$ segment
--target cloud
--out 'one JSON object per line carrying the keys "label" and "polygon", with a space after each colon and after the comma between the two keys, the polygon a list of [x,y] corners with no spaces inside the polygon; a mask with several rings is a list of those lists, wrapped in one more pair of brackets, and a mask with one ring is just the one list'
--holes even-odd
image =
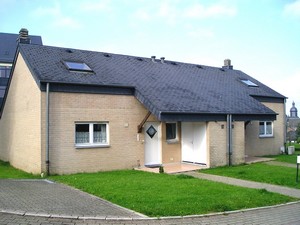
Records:
{"label": "cloud", "polygon": [[196,4],[189,7],[184,10],[184,16],[190,18],[200,18],[198,19],[206,18],[219,17],[224,16],[228,16],[232,17],[236,15],[237,13],[237,11],[235,7],[231,7],[229,6],[223,5],[220,3],[214,4],[206,7],[203,5],[196,3]]}
{"label": "cloud", "polygon": [[85,1],[80,5],[80,9],[84,10],[85,11],[104,11],[104,10],[106,11],[110,9],[110,5],[111,1],[107,0],[103,0],[101,1]]}
{"label": "cloud", "polygon": [[69,28],[76,29],[81,27],[81,23],[71,17],[67,16],[64,15],[61,8],[60,4],[57,2],[56,1],[54,6],[46,7],[40,7],[36,9],[33,13],[33,16],[41,18],[45,18],[50,20],[51,27],[52,26],[62,28]]}
{"label": "cloud", "polygon": [[163,23],[174,26],[187,20],[194,20],[214,18],[224,17],[224,16],[228,17],[232,17],[237,14],[237,10],[235,6],[229,5],[223,1],[220,1],[216,3],[208,5],[204,5],[199,3],[191,4],[187,1],[187,4],[183,3],[183,1],[179,1],[173,0],[174,1],[164,0],[166,1],[161,1],[157,4],[152,4],[151,6],[138,8],[133,15],[134,17],[143,21],[150,21],[152,17],[154,21],[155,20],[159,20]]}
{"label": "cloud", "polygon": [[167,23],[173,25],[176,23],[180,16],[180,11],[177,9],[176,4],[171,3],[173,2],[166,1],[162,1],[158,9],[157,16],[164,19]]}
{"label": "cloud", "polygon": [[189,31],[187,33],[188,36],[194,38],[213,38],[214,36],[214,32],[209,29],[206,29],[198,28],[196,29],[192,29]]}
{"label": "cloud", "polygon": [[286,15],[299,16],[300,18],[300,0],[296,0],[296,1],[286,4],[283,11],[283,14]]}
{"label": "cloud", "polygon": [[150,14],[145,10],[143,9],[138,9],[133,15],[134,18],[138,20],[149,21],[151,18]]}

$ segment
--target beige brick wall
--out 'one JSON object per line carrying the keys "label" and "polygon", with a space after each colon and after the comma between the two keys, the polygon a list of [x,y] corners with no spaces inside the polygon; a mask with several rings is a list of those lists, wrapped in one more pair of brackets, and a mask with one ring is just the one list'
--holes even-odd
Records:
{"label": "beige brick wall", "polygon": [[236,122],[233,122],[234,127],[232,131],[233,135],[232,146],[233,144],[232,157],[232,164],[235,165],[240,164],[245,162],[245,134],[244,121],[238,122],[239,121],[234,121]]}
{"label": "beige brick wall", "polygon": [[181,134],[180,123],[177,123],[177,134],[178,140],[175,142],[170,142],[168,143],[166,139],[166,123],[162,123],[162,163],[168,163],[181,162]]}
{"label": "beige brick wall", "polygon": [[[142,166],[144,163],[144,146],[142,141],[144,138],[143,133],[139,134],[139,142],[137,138],[137,126],[143,119],[148,111],[138,102],[134,96],[110,95],[91,94],[69,93],[58,93],[50,92],[50,163],[51,173],[66,173],[89,172],[130,168],[137,166],[139,162]],[[100,148],[85,148],[81,149],[75,148],[75,122],[103,122],[109,122],[110,142],[110,147]],[[153,116],[148,120],[153,122]]]}
{"label": "beige brick wall", "polygon": [[280,153],[280,147],[284,145],[285,114],[284,113],[284,103],[262,103],[274,111],[279,114],[273,124],[273,131],[274,135],[273,137],[261,138],[259,136],[259,121],[253,121],[246,126],[246,155],[251,156],[274,155]]}
{"label": "beige brick wall", "polygon": [[[226,165],[228,164],[228,157],[226,145],[226,122],[208,122],[207,127],[207,133],[208,155],[209,159],[208,164],[209,167],[214,167]],[[224,126],[222,129],[222,125]]]}
{"label": "beige brick wall", "polygon": [[0,159],[11,162],[10,163],[15,167],[31,173],[41,173],[41,153],[40,149],[41,145],[41,113],[40,109],[41,101],[41,95],[38,87],[30,73],[21,55],[19,54],[12,79],[0,124]]}
{"label": "beige brick wall", "polygon": [[[208,166],[210,167],[214,167],[228,165],[229,161],[227,145],[227,122],[208,122],[207,134],[208,146],[209,161]],[[233,122],[234,127],[232,130],[233,137],[232,138],[232,165],[240,164],[245,162],[245,143],[244,122],[238,122]]]}

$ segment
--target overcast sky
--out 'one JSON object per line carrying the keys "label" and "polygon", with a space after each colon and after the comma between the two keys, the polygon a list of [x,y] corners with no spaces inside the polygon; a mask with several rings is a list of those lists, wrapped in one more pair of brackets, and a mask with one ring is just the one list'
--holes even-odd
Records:
{"label": "overcast sky", "polygon": [[18,33],[21,27],[29,29],[29,34],[42,36],[45,45],[84,49],[146,57],[154,55],[158,58],[163,57],[170,60],[220,67],[227,58],[231,59],[234,69],[239,69],[269,86],[280,93],[288,97],[287,104],[288,112],[294,100],[300,112],[300,0],[140,0],[49,0],[45,1],[37,0],[0,0],[0,32]]}

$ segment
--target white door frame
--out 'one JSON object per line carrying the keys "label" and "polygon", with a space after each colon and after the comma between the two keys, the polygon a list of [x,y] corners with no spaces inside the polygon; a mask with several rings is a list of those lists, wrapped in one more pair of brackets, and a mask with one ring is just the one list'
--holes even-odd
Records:
{"label": "white door frame", "polygon": [[187,162],[203,164],[207,164],[207,151],[206,130],[206,123],[204,122],[182,122],[181,127],[182,127],[181,132],[182,130],[182,161]]}
{"label": "white door frame", "polygon": [[[144,143],[144,155],[145,153],[144,160],[144,164],[147,165],[160,165],[162,162],[162,143],[161,138],[162,140],[161,133],[161,123],[159,122],[146,122],[144,128],[144,138],[145,136]],[[151,138],[147,132],[147,130],[152,126],[154,127],[156,131],[155,135]]]}

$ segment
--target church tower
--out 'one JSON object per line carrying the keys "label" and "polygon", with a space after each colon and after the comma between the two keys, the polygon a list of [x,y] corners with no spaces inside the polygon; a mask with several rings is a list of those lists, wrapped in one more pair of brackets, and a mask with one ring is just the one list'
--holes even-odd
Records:
{"label": "church tower", "polygon": [[293,101],[292,106],[292,108],[290,110],[290,117],[293,118],[298,118],[297,107],[296,109],[295,104]]}

